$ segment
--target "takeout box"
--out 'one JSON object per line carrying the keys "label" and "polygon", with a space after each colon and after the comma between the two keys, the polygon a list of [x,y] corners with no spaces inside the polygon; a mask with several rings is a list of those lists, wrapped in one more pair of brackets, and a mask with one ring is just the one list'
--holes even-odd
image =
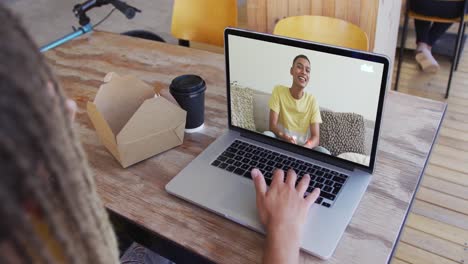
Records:
{"label": "takeout box", "polygon": [[108,73],[105,78],[96,95],[94,102],[87,102],[87,112],[96,130],[98,136],[103,144],[124,168],[179,145],[183,143],[186,116],[186,112],[173,102],[176,102],[168,93],[156,94],[152,87],[133,76],[120,76],[114,73]]}

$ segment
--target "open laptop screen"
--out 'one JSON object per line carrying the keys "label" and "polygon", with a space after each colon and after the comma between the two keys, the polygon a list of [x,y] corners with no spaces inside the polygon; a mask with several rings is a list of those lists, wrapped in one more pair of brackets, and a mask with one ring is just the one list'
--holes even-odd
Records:
{"label": "open laptop screen", "polygon": [[230,126],[238,127],[297,145],[358,164],[368,168],[373,157],[373,145],[377,140],[377,134],[374,138],[377,118],[380,124],[379,99],[385,90],[387,64],[367,59],[368,53],[361,56],[356,52],[347,50],[342,54],[336,53],[337,48],[326,47],[321,50],[319,45],[309,44],[320,48],[312,49],[306,45],[294,45],[235,35],[227,34],[227,42],[228,79],[230,83]]}

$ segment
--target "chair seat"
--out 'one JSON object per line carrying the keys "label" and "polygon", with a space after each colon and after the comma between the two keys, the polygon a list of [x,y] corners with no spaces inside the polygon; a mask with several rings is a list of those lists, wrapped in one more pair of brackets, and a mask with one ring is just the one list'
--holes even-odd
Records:
{"label": "chair seat", "polygon": [[273,33],[279,35],[323,43],[355,49],[367,51],[369,47],[367,34],[362,29],[355,25],[346,21],[336,18],[321,16],[298,16],[288,17],[279,21],[276,25]]}
{"label": "chair seat", "polygon": [[[413,11],[409,11],[408,14],[410,18],[421,20],[434,22],[447,23],[456,23],[460,22],[460,17],[454,18],[444,18],[433,16],[429,16],[417,13]],[[464,20],[467,21],[468,17],[466,14]]]}

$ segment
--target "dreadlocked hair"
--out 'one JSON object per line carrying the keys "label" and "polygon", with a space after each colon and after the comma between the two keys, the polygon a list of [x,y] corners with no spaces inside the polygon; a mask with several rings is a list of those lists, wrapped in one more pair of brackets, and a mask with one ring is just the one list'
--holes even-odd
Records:
{"label": "dreadlocked hair", "polygon": [[[0,254],[5,256],[3,251],[7,251],[6,263],[118,263],[117,242],[107,214],[97,193],[95,183],[76,135],[67,114],[65,97],[45,60],[19,21],[10,11],[0,4],[0,35],[2,39],[0,43],[0,168],[2,175],[0,179],[0,216],[2,220],[0,227]],[[50,241],[44,241],[44,236],[39,233],[37,221],[45,227],[47,237],[59,247],[59,258],[50,245]],[[55,95],[51,95],[47,88],[51,84]]]}

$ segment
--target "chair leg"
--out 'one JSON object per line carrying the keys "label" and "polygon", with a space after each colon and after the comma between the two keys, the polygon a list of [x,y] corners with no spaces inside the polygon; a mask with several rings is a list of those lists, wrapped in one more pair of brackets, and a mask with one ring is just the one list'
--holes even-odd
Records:
{"label": "chair leg", "polygon": [[466,24],[465,19],[465,11],[467,10],[468,6],[468,0],[463,0],[463,8],[461,11],[460,21],[460,25],[463,25],[463,33],[460,39],[459,49],[458,51],[455,69],[455,71],[457,71],[460,58],[462,55],[463,44],[462,46],[463,39],[465,35]]}
{"label": "chair leg", "polygon": [[463,39],[465,35],[466,25],[466,23],[463,23],[463,30],[462,30],[463,32],[461,38],[461,42],[459,48],[459,50],[457,52],[457,58],[456,62],[455,71],[459,70],[458,69],[459,62],[462,55],[463,45],[462,46],[463,42]]}
{"label": "chair leg", "polygon": [[462,33],[462,29],[464,22],[460,23],[457,35],[456,45],[453,52],[453,56],[451,62],[451,66],[448,83],[446,91],[445,98],[447,99],[449,95],[453,73],[454,72],[458,57],[457,59],[458,53],[461,43]]}
{"label": "chair leg", "polygon": [[179,38],[178,43],[180,46],[188,47],[190,46],[190,42],[187,40],[180,39]]}
{"label": "chair leg", "polygon": [[400,48],[399,53],[399,57],[398,61],[397,70],[395,82],[394,89],[396,92],[398,90],[398,86],[400,75],[401,68],[403,59],[405,44],[406,39],[407,35],[407,31],[409,16],[408,14],[409,10],[409,3],[406,8],[402,35],[401,38]]}

